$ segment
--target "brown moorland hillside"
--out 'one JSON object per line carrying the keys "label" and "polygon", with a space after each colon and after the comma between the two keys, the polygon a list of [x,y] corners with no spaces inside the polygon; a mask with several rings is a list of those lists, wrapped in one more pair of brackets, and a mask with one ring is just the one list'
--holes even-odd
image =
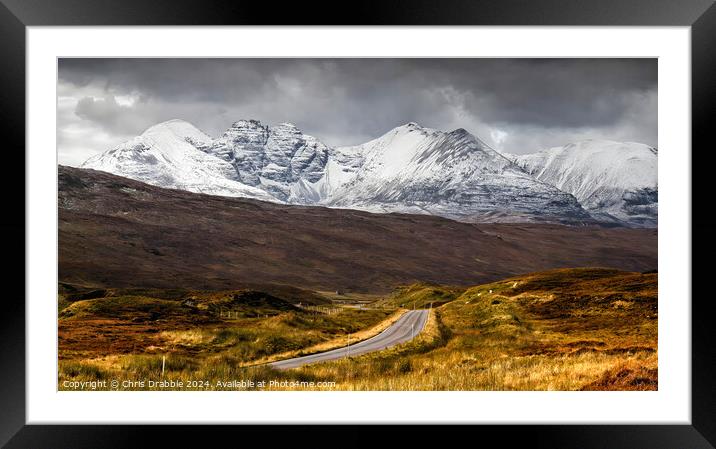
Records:
{"label": "brown moorland hillside", "polygon": [[424,281],[445,285],[477,285],[517,274],[563,267],[600,266],[642,272],[657,267],[657,230],[651,229],[604,228],[593,226],[575,227],[545,224],[469,224],[426,215],[382,214],[317,207],[289,206],[246,199],[221,197],[160,188],[102,172],[59,166],[59,281],[91,287],[113,287],[220,289],[250,288],[254,285],[278,284],[322,291],[389,292],[398,285]]}

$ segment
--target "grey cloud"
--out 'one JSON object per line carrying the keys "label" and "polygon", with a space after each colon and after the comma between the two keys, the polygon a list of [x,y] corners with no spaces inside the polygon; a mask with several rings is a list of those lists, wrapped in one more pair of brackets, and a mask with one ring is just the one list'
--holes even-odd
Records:
{"label": "grey cloud", "polygon": [[101,99],[96,99],[93,97],[85,97],[79,100],[75,109],[75,114],[79,117],[83,119],[94,121],[102,123],[111,129],[119,126],[123,118],[127,116],[131,108],[120,106],[113,95],[107,95]]}
{"label": "grey cloud", "polygon": [[[430,127],[447,130],[463,127],[502,150],[519,153],[530,152],[544,147],[565,144],[577,137],[631,140],[657,145],[656,116],[657,68],[656,59],[60,59],[59,78],[63,94],[77,99],[74,116],[62,116],[89,123],[113,136],[135,135],[158,121],[182,117],[212,135],[218,135],[234,121],[243,118],[254,118],[270,123],[289,121],[332,145],[356,144],[378,136],[396,126],[411,121]],[[119,104],[115,99],[129,94],[141,99],[130,106]],[[492,135],[504,135],[497,141]],[[67,125],[60,119],[59,127]]]}

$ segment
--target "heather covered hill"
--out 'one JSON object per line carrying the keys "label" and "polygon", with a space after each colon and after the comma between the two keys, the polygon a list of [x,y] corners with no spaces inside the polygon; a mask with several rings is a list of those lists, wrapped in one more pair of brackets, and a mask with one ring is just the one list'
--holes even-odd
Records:
{"label": "heather covered hill", "polygon": [[211,289],[233,289],[256,284],[280,284],[325,291],[389,292],[402,283],[431,282],[447,285],[474,285],[518,274],[562,267],[601,266],[636,271],[654,269],[657,265],[657,231],[653,229],[604,228],[596,226],[567,226],[548,224],[470,224],[428,215],[378,214],[352,210],[277,204],[250,199],[213,196],[161,188],[102,172],[60,166],[59,171],[59,281],[94,287],[141,287]]}

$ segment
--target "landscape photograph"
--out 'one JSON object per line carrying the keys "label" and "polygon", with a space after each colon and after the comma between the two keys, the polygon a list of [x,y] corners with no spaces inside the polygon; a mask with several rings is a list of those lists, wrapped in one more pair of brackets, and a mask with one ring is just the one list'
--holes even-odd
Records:
{"label": "landscape photograph", "polygon": [[57,389],[65,391],[267,391],[271,390],[350,391],[658,390],[658,187],[657,58],[556,59],[406,58],[233,58],[229,59],[59,58],[57,88],[57,210],[58,214],[57,323]]}

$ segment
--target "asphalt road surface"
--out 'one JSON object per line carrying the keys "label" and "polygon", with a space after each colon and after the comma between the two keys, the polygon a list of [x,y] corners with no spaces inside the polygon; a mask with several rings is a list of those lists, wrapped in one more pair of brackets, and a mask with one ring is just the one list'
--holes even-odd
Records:
{"label": "asphalt road surface", "polygon": [[289,369],[312,363],[323,362],[360,355],[385,349],[410,340],[421,332],[427,321],[429,310],[412,310],[401,316],[396,322],[379,334],[366,340],[344,347],[316,354],[273,362],[269,365],[278,369]]}

